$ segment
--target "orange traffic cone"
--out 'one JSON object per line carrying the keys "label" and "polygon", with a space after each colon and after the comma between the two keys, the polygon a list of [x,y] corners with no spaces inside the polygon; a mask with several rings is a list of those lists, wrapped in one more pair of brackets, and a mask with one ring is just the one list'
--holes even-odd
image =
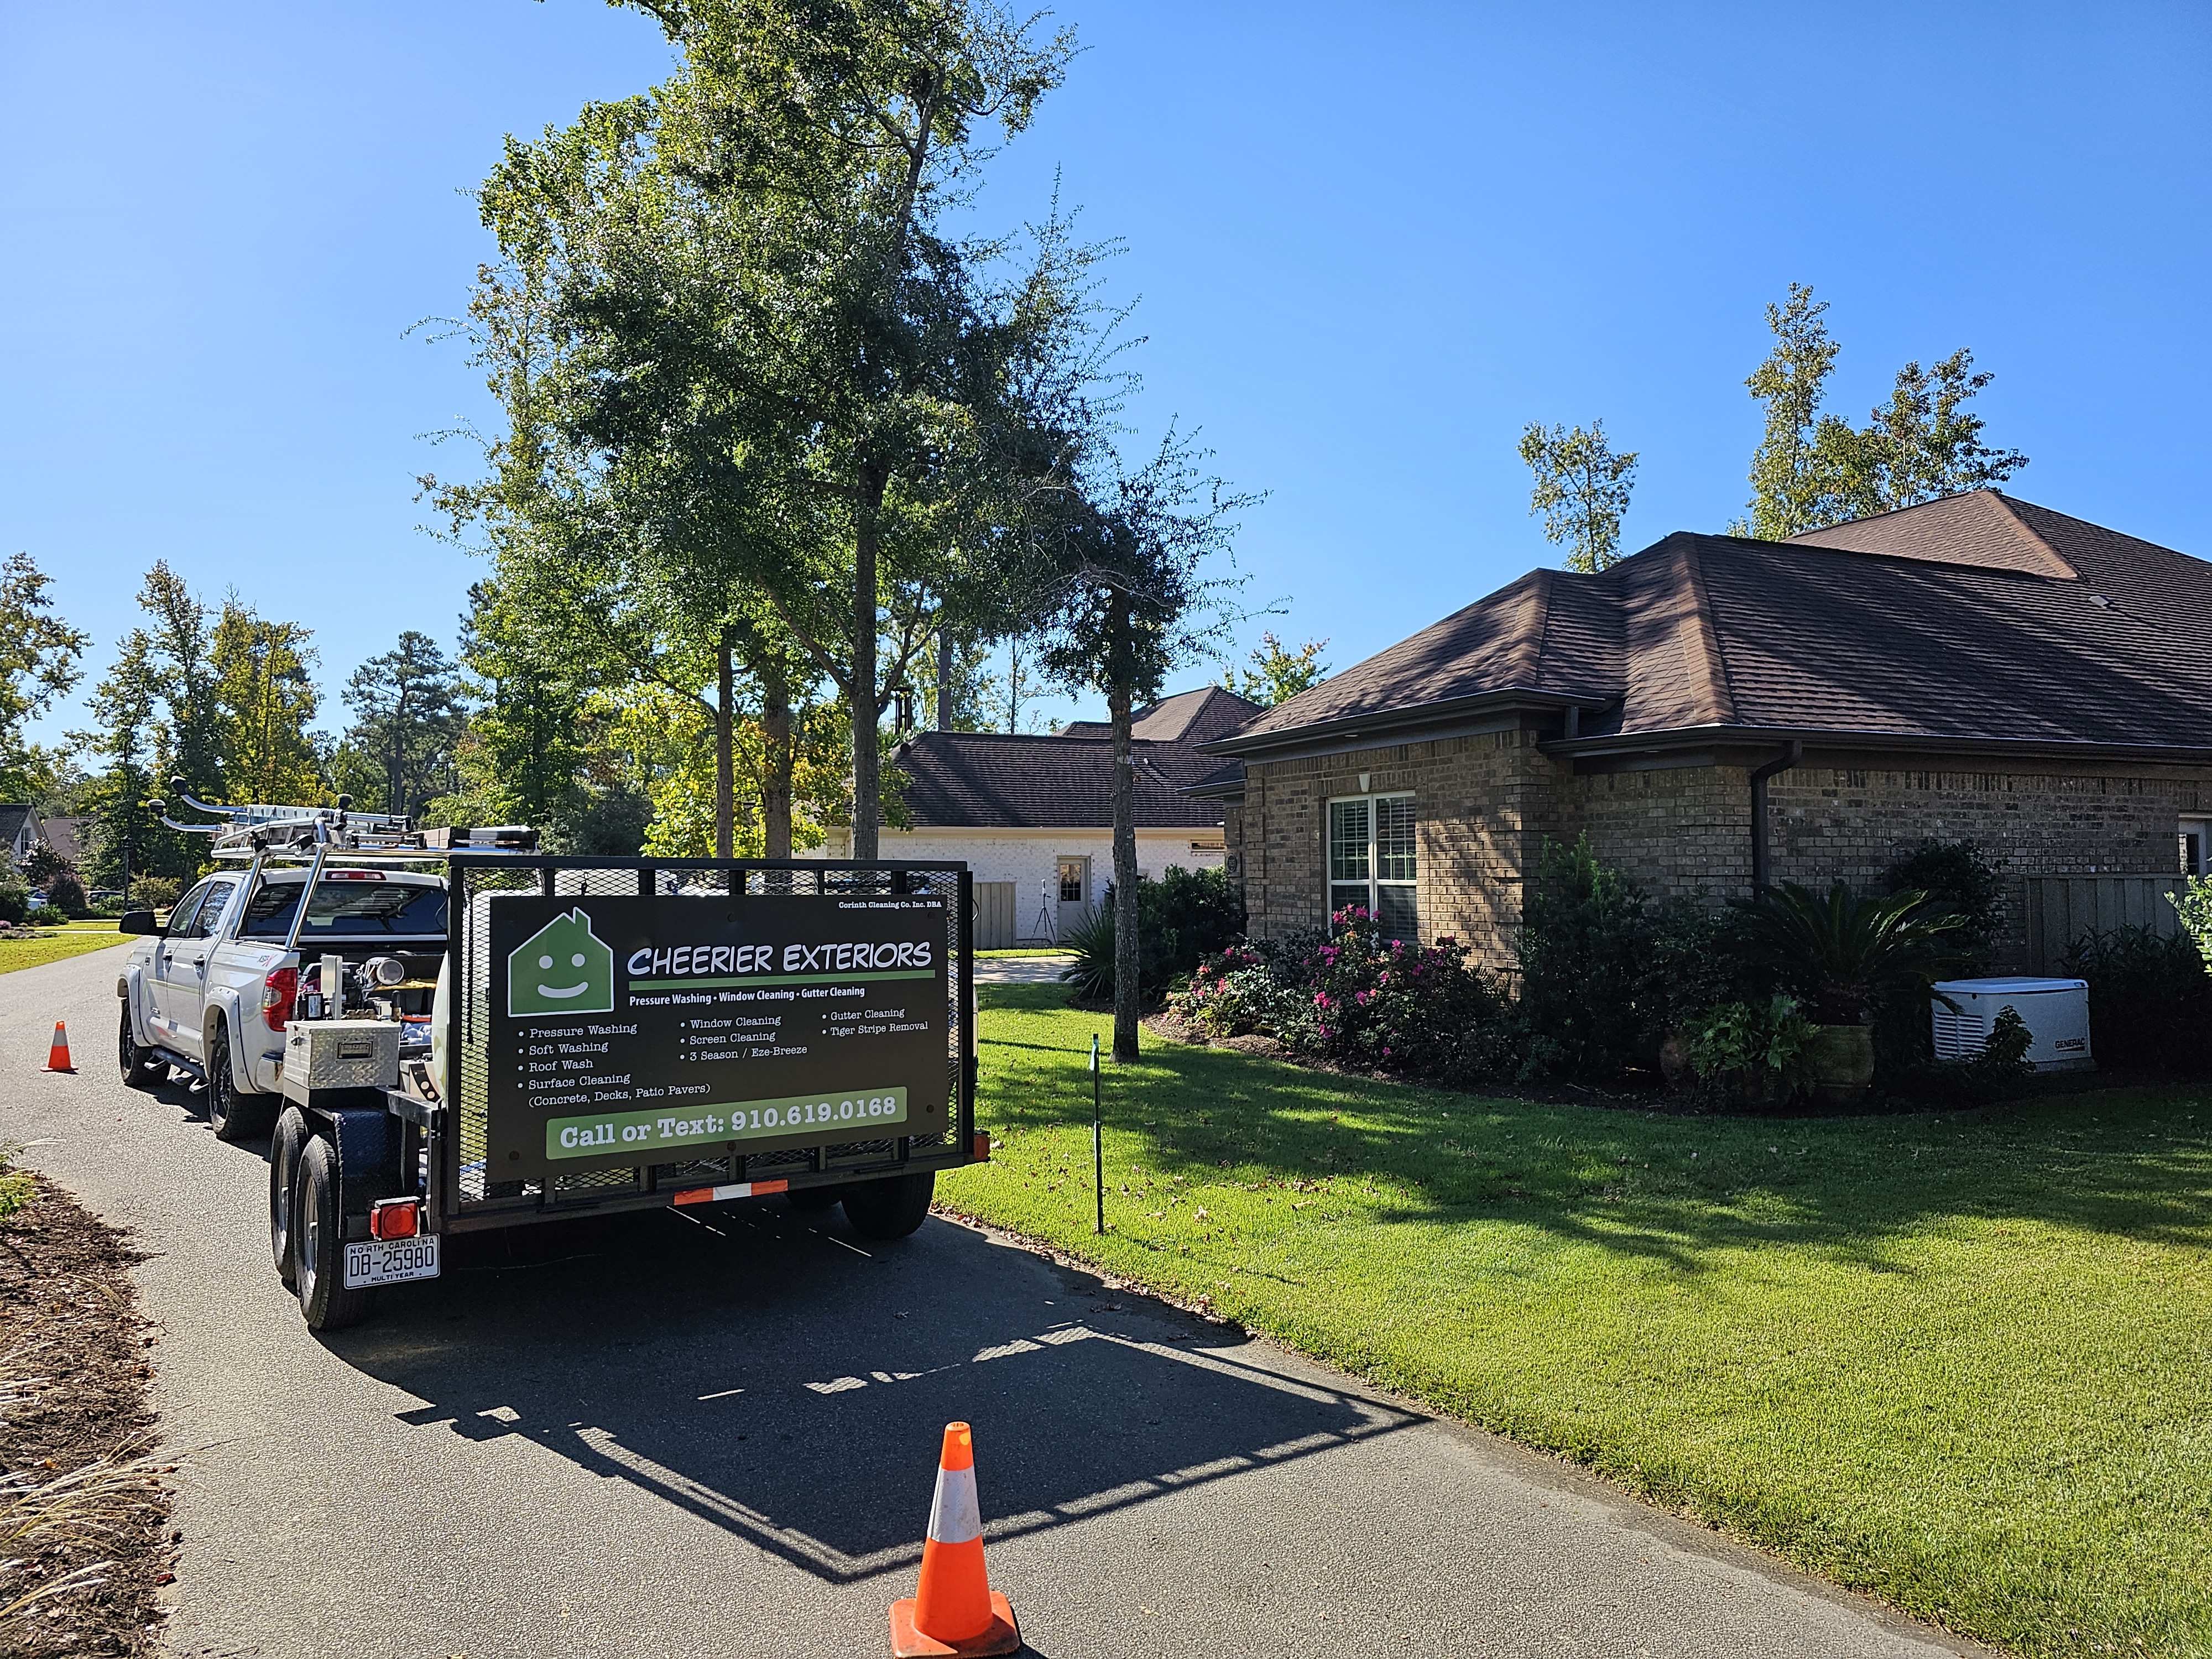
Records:
{"label": "orange traffic cone", "polygon": [[51,1072],[73,1073],[74,1069],[70,1058],[64,1024],[58,1021],[55,1026],[46,1069]]}
{"label": "orange traffic cone", "polygon": [[1023,1644],[1009,1602],[988,1587],[969,1425],[957,1421],[945,1427],[932,1513],[925,1539],[917,1596],[895,1601],[890,1612],[894,1659],[922,1659],[926,1656],[1011,1655]]}

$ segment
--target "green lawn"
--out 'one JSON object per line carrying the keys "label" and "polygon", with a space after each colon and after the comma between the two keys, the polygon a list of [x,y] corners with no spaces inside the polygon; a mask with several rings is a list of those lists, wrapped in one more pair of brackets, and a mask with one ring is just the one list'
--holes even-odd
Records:
{"label": "green lawn", "polygon": [[118,934],[112,921],[103,928],[88,926],[70,926],[56,931],[52,938],[0,940],[0,973],[30,967],[132,941],[133,936]]}
{"label": "green lawn", "polygon": [[1111,1018],[1067,1010],[1061,988],[983,987],[979,1117],[1003,1142],[991,1161],[941,1182],[948,1206],[1061,1247],[1484,1425],[1584,1462],[1622,1486],[1748,1535],[1801,1565],[1927,1618],[2032,1654],[2212,1654],[2212,1088],[2122,1089],[1984,1112],[1848,1120],[1716,1120],[1527,1103],[1331,1077],[1233,1053],[1148,1042],[1144,1061],[1106,1073],[1109,1237],[1092,1235],[1088,1081],[1081,1057]]}

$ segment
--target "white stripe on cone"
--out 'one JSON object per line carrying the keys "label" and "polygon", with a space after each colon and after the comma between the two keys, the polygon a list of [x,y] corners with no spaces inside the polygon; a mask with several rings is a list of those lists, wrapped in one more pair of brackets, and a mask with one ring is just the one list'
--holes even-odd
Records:
{"label": "white stripe on cone", "polygon": [[941,1543],[960,1544],[981,1538],[980,1512],[974,1468],[948,1470],[939,1466],[927,1537]]}

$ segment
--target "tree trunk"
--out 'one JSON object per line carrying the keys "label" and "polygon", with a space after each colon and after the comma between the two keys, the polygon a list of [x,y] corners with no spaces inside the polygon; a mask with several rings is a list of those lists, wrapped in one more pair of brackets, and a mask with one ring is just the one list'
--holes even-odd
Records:
{"label": "tree trunk", "polygon": [[787,663],[780,657],[763,678],[763,719],[764,750],[762,799],[765,857],[777,860],[792,858],[792,791],[794,764],[793,724]]}
{"label": "tree trunk", "polygon": [[715,716],[716,762],[715,857],[726,861],[733,857],[733,682],[732,629],[726,626],[721,631],[718,648],[718,678]]}
{"label": "tree trunk", "polygon": [[856,524],[850,703],[853,760],[852,859],[871,862],[878,858],[880,812],[880,758],[878,749],[878,726],[880,708],[878,684],[878,517],[885,485],[882,479],[872,477],[865,483]]}
{"label": "tree trunk", "polygon": [[1125,683],[1115,683],[1108,690],[1112,726],[1113,775],[1112,797],[1115,899],[1115,1020],[1112,1054],[1116,1061],[1133,1061],[1139,1055],[1139,956],[1137,854],[1134,819],[1134,784],[1130,687]]}
{"label": "tree trunk", "polygon": [[940,618],[937,643],[936,730],[951,731],[953,724],[953,690],[952,686],[954,645],[951,630]]}

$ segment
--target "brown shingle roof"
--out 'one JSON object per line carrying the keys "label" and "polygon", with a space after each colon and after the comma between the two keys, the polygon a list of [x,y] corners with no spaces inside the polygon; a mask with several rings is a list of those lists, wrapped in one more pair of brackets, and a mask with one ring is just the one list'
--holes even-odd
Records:
{"label": "brown shingle roof", "polygon": [[1875,738],[2185,749],[2212,753],[2212,564],[1987,490],[1778,543],[1679,532],[1597,576],[1539,570],[1261,716],[1219,748],[1236,754],[1358,722],[1403,725],[1479,700],[1539,708],[1583,707],[1582,739],[1727,732],[1856,734]]}
{"label": "brown shingle roof", "polygon": [[[1102,828],[1112,825],[1112,746],[1110,741],[1080,737],[930,732],[913,735],[895,751],[894,763],[909,779],[902,797],[916,827],[1003,828]],[[1183,790],[1220,768],[1219,760],[1180,744],[1139,743],[1135,747],[1135,817],[1139,828],[1218,828],[1224,820],[1219,805],[1185,796]]]}
{"label": "brown shingle roof", "polygon": [[[1230,736],[1261,712],[1261,706],[1221,686],[1209,685],[1164,698],[1133,713],[1131,734],[1136,739],[1166,742],[1203,743]],[[1111,724],[1105,721],[1073,721],[1061,727],[1058,735],[1067,737],[1111,738]]]}

